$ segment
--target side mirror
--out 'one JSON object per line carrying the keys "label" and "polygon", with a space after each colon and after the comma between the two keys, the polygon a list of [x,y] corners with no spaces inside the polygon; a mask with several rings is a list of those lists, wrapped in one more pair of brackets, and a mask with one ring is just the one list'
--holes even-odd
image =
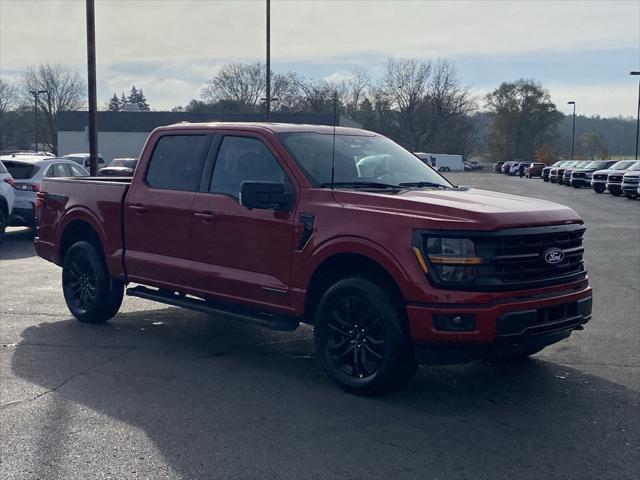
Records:
{"label": "side mirror", "polygon": [[285,188],[283,183],[271,182],[243,181],[241,185],[241,190],[240,203],[248,209],[263,209],[281,211],[291,211],[293,200],[293,193],[283,191]]}

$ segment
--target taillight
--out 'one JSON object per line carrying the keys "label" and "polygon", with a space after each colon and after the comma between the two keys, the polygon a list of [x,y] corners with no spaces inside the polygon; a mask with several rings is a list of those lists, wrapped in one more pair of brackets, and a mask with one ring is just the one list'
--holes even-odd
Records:
{"label": "taillight", "polygon": [[40,190],[40,184],[22,183],[20,183],[14,182],[13,187],[18,190],[39,192]]}
{"label": "taillight", "polygon": [[42,217],[46,206],[47,196],[47,192],[38,192],[36,196],[35,209],[35,213],[38,224]]}
{"label": "taillight", "polygon": [[16,183],[14,179],[11,177],[7,178],[5,178],[4,181],[9,184],[9,185],[13,187]]}

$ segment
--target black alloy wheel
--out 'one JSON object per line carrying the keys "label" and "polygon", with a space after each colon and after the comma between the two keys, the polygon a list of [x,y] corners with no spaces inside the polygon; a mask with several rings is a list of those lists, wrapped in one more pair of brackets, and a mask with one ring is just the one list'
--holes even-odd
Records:
{"label": "black alloy wheel", "polygon": [[78,250],[73,252],[67,268],[63,270],[63,282],[69,293],[69,298],[78,312],[87,312],[95,303],[97,296],[97,276],[95,267],[90,260],[87,252],[83,250]]}
{"label": "black alloy wheel", "polygon": [[342,297],[331,309],[328,324],[329,332],[328,349],[333,361],[344,373],[355,378],[367,378],[375,374],[379,369],[385,353],[385,343],[379,315],[367,301],[358,297]]}
{"label": "black alloy wheel", "polygon": [[91,243],[80,241],[71,246],[64,259],[62,278],[63,292],[66,303],[71,313],[81,322],[92,323],[103,323],[113,317],[119,310],[124,294],[124,283],[110,276],[103,257]]}
{"label": "black alloy wheel", "polygon": [[314,330],[315,343],[320,362],[330,378],[347,391],[361,395],[377,395],[396,389],[408,381],[418,369],[413,356],[413,347],[402,303],[394,301],[386,284],[362,277],[349,277],[338,281],[327,290],[321,298],[315,313]]}

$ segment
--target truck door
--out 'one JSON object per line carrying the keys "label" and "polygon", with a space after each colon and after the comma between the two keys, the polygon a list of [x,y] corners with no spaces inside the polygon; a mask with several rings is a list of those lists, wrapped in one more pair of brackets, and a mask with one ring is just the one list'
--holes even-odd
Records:
{"label": "truck door", "polygon": [[192,205],[195,193],[199,188],[207,152],[211,142],[211,134],[181,134],[161,135],[152,147],[152,152],[145,169],[137,172],[124,204],[125,260],[128,276],[131,281],[159,287],[184,291],[190,284],[190,251],[201,246],[190,234]]}
{"label": "truck door", "polygon": [[194,198],[191,235],[200,245],[191,251],[194,288],[204,295],[235,302],[257,304],[274,307],[286,307],[290,306],[289,283],[293,236],[293,212],[277,212],[273,210],[248,209],[241,205],[239,200],[241,183],[245,181],[268,181],[284,183],[286,190],[293,191],[292,183],[270,146],[258,134],[235,132],[218,136],[212,151],[217,150],[210,183]]}

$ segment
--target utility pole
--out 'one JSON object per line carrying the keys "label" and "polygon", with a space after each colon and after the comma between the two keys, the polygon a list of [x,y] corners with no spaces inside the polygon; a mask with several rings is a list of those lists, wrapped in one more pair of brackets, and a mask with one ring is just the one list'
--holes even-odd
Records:
{"label": "utility pole", "polygon": [[90,176],[96,176],[98,163],[97,160],[98,141],[97,136],[97,103],[96,80],[95,32],[95,23],[94,0],[86,0],[86,18],[87,40],[87,56],[88,78],[89,127],[90,168]]}
{"label": "utility pole", "polygon": [[574,101],[569,101],[568,103],[569,105],[573,105],[573,110],[572,131],[572,141],[571,156],[571,160],[574,160],[575,135],[575,124],[576,106],[576,102]]}
{"label": "utility pole", "polygon": [[[639,77],[638,88],[638,100],[637,119],[636,132],[635,155],[635,160],[638,160],[639,137],[640,135],[640,79]],[[632,76],[640,76],[640,71],[631,71],[630,74]]]}
{"label": "utility pole", "polygon": [[271,83],[270,50],[270,0],[266,0],[266,118],[267,122],[271,121]]}
{"label": "utility pole", "polygon": [[38,97],[40,94],[44,94],[48,92],[47,90],[31,90],[29,91],[34,97],[34,122],[35,144],[35,152],[38,153]]}

